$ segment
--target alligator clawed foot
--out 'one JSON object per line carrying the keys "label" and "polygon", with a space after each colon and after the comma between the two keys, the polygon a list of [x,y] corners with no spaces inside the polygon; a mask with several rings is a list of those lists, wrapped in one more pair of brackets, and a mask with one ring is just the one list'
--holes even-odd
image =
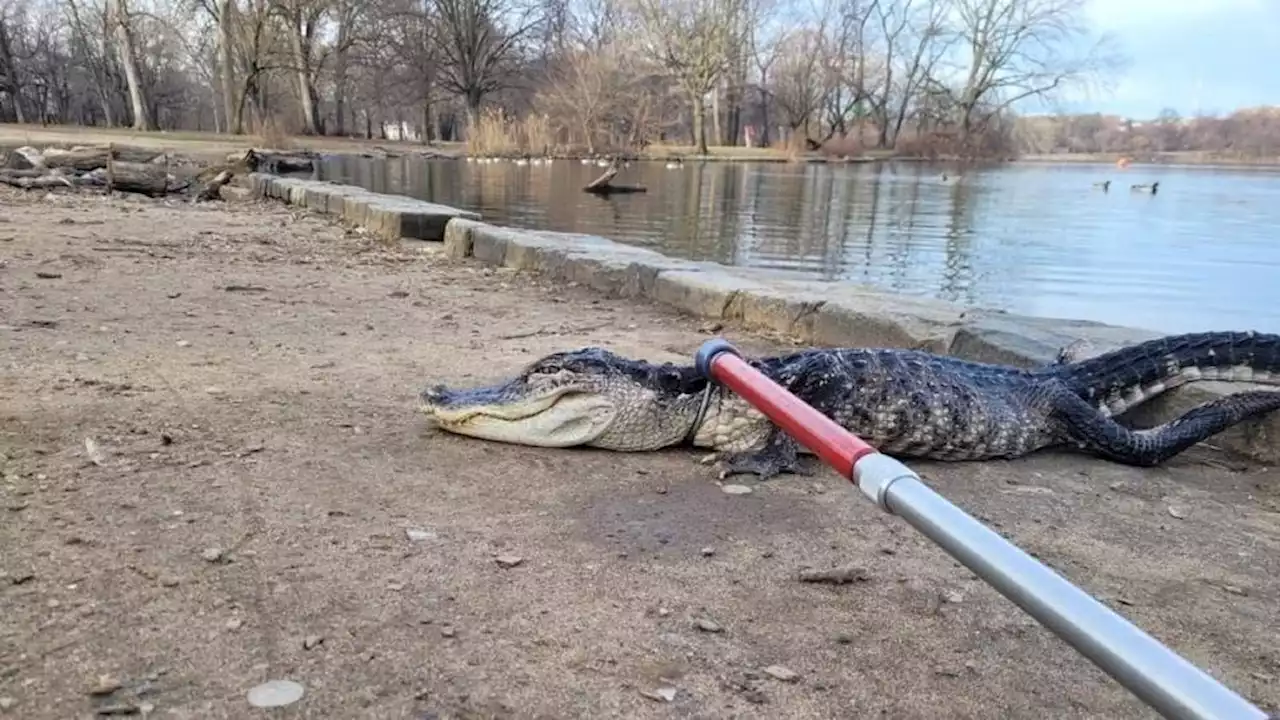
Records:
{"label": "alligator clawed foot", "polygon": [[729,453],[718,457],[720,468],[719,477],[722,481],[732,475],[743,474],[753,474],[758,476],[761,481],[768,480],[781,474],[785,473],[803,476],[811,476],[812,472],[800,465],[798,459],[790,459],[767,453]]}

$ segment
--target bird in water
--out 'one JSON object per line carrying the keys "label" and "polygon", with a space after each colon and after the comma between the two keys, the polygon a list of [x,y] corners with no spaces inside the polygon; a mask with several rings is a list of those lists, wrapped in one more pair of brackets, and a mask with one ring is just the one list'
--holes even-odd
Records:
{"label": "bird in water", "polygon": [[1093,183],[1093,187],[1097,188],[1101,188],[1105,192],[1109,191],[1109,187],[1111,182],[1109,179],[1105,181]]}
{"label": "bird in water", "polygon": [[1145,184],[1137,184],[1131,185],[1131,191],[1136,192],[1141,192],[1153,194],[1153,195],[1157,193],[1159,183],[1158,181],[1149,185]]}

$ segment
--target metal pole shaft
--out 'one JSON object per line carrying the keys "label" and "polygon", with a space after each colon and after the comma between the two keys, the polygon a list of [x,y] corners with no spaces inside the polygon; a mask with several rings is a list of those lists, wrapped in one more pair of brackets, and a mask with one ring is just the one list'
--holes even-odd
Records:
{"label": "metal pole shaft", "polygon": [[1267,720],[1266,714],[1134,625],[930,489],[904,464],[879,452],[760,373],[739,357],[735,348],[721,338],[706,342],[697,354],[696,365],[705,376],[725,385],[754,405],[786,432],[845,475],[884,510],[899,516],[1103,670],[1164,717],[1180,720]]}

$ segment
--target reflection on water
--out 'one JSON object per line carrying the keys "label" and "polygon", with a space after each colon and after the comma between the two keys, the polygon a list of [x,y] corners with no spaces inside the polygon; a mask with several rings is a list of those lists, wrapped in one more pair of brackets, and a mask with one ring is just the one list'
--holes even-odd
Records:
{"label": "reflection on water", "polygon": [[[579,189],[600,173],[600,167],[564,160],[538,165],[412,159],[327,158],[319,177],[478,211],[485,221],[501,225],[593,234],[687,258],[799,272],[809,277],[872,285],[886,290],[1033,315],[1078,318],[1178,332],[1211,329],[1253,329],[1280,332],[1280,284],[1274,285],[1280,258],[1280,177],[1270,172],[1204,168],[1049,165],[997,166],[942,180],[943,169],[918,163],[843,165],[752,163],[688,163],[679,170],[654,162],[637,163],[620,173],[620,183],[646,185],[648,193],[601,199]],[[1130,192],[1129,185],[1159,180],[1159,195]],[[1111,178],[1110,193],[1093,187],[1093,182]]]}

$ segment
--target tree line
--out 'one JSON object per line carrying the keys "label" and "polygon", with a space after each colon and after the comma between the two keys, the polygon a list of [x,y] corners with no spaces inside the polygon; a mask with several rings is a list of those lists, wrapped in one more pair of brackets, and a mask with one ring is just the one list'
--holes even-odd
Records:
{"label": "tree line", "polygon": [[364,0],[0,0],[0,121],[289,135],[317,134],[466,142],[477,152],[615,151],[655,144],[774,147],[848,155],[874,149],[917,155],[1137,151],[1159,148],[1271,152],[1272,143],[1241,138],[1275,122],[1240,113],[1224,118],[1158,119],[1151,128],[1101,116],[1028,117],[1028,107],[1051,108],[1062,98],[1107,87],[1127,63],[1112,39],[1089,27],[1082,0]]}

